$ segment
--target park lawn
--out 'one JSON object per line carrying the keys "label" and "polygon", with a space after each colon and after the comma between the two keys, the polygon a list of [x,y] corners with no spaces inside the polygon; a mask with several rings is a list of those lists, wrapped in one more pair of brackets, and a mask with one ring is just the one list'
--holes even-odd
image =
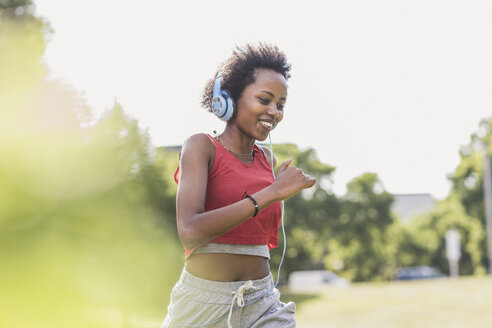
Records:
{"label": "park lawn", "polygon": [[473,328],[492,328],[492,276],[482,276],[480,277],[465,277],[454,279],[448,278],[416,281],[373,283],[354,283],[351,287],[342,289],[332,288],[324,288],[314,293],[291,293],[287,290],[283,291],[282,302],[293,301],[297,304],[296,316],[298,328],[356,328],[360,327],[397,328],[423,327],[456,328],[460,327]]}

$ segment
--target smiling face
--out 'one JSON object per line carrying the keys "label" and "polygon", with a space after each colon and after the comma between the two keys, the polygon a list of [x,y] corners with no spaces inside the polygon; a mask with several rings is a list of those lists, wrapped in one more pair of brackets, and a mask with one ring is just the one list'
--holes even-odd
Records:
{"label": "smiling face", "polygon": [[256,69],[255,74],[256,82],[247,85],[236,103],[237,109],[237,116],[229,123],[235,126],[242,132],[248,136],[261,141],[265,140],[272,129],[283,119],[285,102],[287,97],[287,84],[283,75],[271,69]]}

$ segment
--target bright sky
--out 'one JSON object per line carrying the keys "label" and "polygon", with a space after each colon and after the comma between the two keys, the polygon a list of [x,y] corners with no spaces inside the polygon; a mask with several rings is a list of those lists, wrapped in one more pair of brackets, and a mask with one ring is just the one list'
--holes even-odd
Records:
{"label": "bright sky", "polygon": [[97,115],[113,105],[114,98],[150,132],[154,145],[177,145],[193,133],[222,130],[224,124],[199,106],[202,88],[235,45],[259,41],[275,43],[285,52],[293,66],[284,120],[272,134],[273,143],[289,142],[316,149],[322,162],[336,166],[334,191],[342,195],[349,180],[365,172],[376,172],[388,191],[394,193],[429,193],[438,198],[446,197],[450,185],[445,177],[459,164],[459,147],[469,142],[470,134],[477,131],[480,119],[492,115],[492,2],[471,0],[353,1],[291,1],[285,0],[209,1],[37,0],[37,13],[50,21],[55,31],[46,53],[46,61],[55,77],[61,77],[83,93]]}

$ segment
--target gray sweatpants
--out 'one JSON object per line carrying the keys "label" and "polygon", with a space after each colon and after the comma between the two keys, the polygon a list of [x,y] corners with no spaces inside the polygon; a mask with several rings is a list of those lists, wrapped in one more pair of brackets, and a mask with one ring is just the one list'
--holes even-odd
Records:
{"label": "gray sweatpants", "polygon": [[238,328],[263,327],[274,328],[279,327],[286,328],[295,327],[295,304],[291,302],[285,304],[279,301],[280,294],[278,290],[274,288],[273,278],[271,274],[264,278],[259,280],[232,282],[221,282],[206,280],[192,275],[183,269],[180,279],[174,287],[171,294],[171,302],[168,308],[168,313],[161,328],[176,327],[211,327],[215,328],[228,327],[229,314],[233,300],[235,310],[233,310],[230,319],[231,327]]}

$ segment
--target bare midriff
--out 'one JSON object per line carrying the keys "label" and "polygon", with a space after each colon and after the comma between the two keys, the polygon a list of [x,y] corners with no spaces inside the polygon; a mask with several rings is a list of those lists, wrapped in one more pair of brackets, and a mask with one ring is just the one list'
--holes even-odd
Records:
{"label": "bare midriff", "polygon": [[195,276],[208,280],[226,282],[239,281],[243,281],[261,279],[269,275],[270,271],[269,262],[267,258],[258,256],[222,253],[204,253],[191,255],[187,260],[185,264],[186,271]]}

